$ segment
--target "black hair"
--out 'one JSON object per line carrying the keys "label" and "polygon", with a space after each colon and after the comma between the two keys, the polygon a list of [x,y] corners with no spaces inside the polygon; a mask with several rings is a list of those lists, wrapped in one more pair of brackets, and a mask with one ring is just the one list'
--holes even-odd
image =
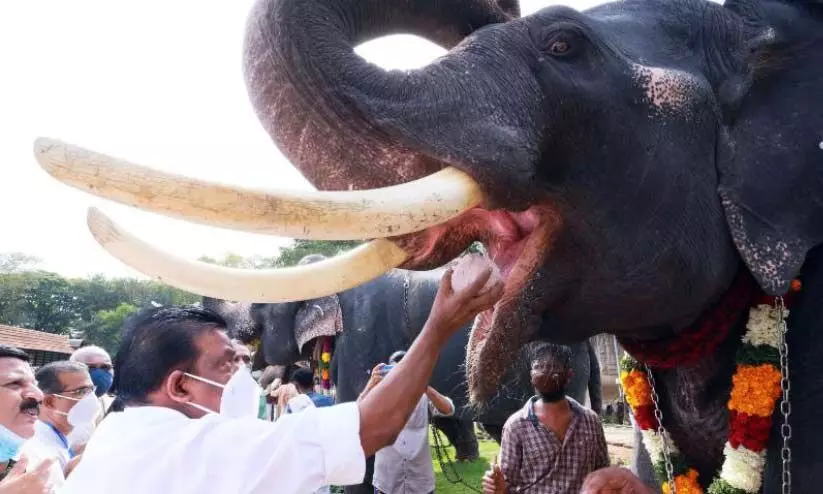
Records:
{"label": "black hair", "polygon": [[314,377],[313,373],[309,369],[301,368],[297,368],[291,375],[291,381],[302,389],[306,389],[311,390],[314,384]]}
{"label": "black hair", "polygon": [[406,351],[402,350],[400,350],[395,352],[389,357],[388,362],[390,364],[396,364],[400,362],[406,354]]}
{"label": "black hair", "polygon": [[31,358],[28,354],[19,348],[3,344],[0,344],[0,358],[15,358],[21,360],[25,362],[30,362]]}
{"label": "black hair", "polygon": [[123,404],[145,404],[149,394],[161,387],[165,379],[172,371],[180,369],[191,372],[198,355],[195,340],[201,335],[207,332],[217,330],[225,331],[227,327],[226,321],[216,312],[195,306],[164,306],[142,310],[126,320],[123,329],[123,336],[114,360],[114,387]]}
{"label": "black hair", "polygon": [[88,373],[88,368],[83,362],[68,361],[57,361],[49,363],[41,367],[36,371],[35,376],[38,388],[45,394],[51,394],[60,393],[64,391],[60,378],[61,375],[67,373]]}
{"label": "black hair", "polygon": [[571,364],[572,354],[571,350],[568,346],[555,344],[544,342],[533,348],[530,363],[540,362],[542,363],[547,361],[551,362],[553,366],[556,366],[564,370],[571,369]]}

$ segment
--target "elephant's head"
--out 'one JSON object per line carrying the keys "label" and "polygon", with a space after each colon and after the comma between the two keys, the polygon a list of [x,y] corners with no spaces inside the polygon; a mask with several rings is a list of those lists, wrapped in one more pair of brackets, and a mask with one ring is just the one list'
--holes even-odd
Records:
{"label": "elephant's head", "polygon": [[[208,297],[203,298],[204,307],[214,310],[226,319],[230,336],[246,343],[258,342],[258,349],[255,366],[275,365],[280,366],[288,366],[300,361],[311,360],[321,337],[335,337],[342,332],[342,312],[337,294],[332,295],[304,301],[266,304],[225,301]],[[324,260],[325,256],[314,254],[302,258],[297,266],[302,266]]]}
{"label": "elephant's head", "polygon": [[[179,177],[145,180],[134,186],[105,179],[125,170],[142,180],[137,167],[100,170],[100,158],[77,185],[117,200],[205,223],[316,238],[381,238],[345,258],[319,263],[310,281],[281,286],[283,294],[270,292],[274,275],[215,270],[165,257],[92,214],[92,227],[102,244],[131,265],[186,289],[247,299],[306,298],[301,289],[325,296],[395,265],[425,270],[449,261],[475,240],[482,240],[506,279],[506,292],[494,310],[478,317],[469,346],[468,369],[472,396],[488,398],[522,345],[538,337],[570,342],[604,331],[640,338],[658,338],[683,330],[726,291],[741,266],[746,265],[765,291],[782,294],[803,263],[807,252],[823,239],[823,203],[817,197],[823,183],[823,110],[819,93],[823,64],[819,2],[728,1],[726,6],[699,0],[629,0],[605,4],[582,13],[565,7],[551,7],[524,18],[511,0],[258,0],[249,17],[244,57],[247,86],[259,120],[291,162],[320,190],[347,191],[394,186],[380,191],[317,193],[303,201],[184,180],[186,187],[169,187]],[[396,31],[422,35],[451,50],[421,70],[385,72],[355,55],[354,45]],[[38,155],[54,172],[61,159],[78,171],[84,152],[41,141]],[[146,205],[146,187],[167,199]]]}

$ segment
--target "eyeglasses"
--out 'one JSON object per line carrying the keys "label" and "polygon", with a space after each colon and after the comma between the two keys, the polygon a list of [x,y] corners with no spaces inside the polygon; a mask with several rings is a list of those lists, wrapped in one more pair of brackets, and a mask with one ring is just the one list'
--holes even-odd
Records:
{"label": "eyeglasses", "polygon": [[102,369],[106,371],[111,371],[113,367],[112,364],[109,364],[105,363],[103,364],[87,364],[88,369],[92,370],[93,369]]}
{"label": "eyeglasses", "polygon": [[84,387],[77,388],[73,390],[67,390],[59,392],[54,394],[58,396],[62,395],[66,397],[73,398],[81,399],[90,393],[94,392],[94,386],[82,386]]}
{"label": "eyeglasses", "polygon": [[239,355],[234,357],[235,362],[242,360],[243,362],[247,364],[251,362],[251,357],[247,355]]}

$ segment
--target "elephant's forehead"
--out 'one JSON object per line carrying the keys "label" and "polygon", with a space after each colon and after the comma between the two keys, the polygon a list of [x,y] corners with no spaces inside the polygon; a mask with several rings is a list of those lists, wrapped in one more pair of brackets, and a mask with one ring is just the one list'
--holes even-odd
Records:
{"label": "elephant's forehead", "polygon": [[641,90],[646,98],[646,102],[658,111],[681,113],[689,109],[692,102],[699,97],[701,84],[698,79],[693,75],[681,70],[633,64],[632,71],[635,83]]}

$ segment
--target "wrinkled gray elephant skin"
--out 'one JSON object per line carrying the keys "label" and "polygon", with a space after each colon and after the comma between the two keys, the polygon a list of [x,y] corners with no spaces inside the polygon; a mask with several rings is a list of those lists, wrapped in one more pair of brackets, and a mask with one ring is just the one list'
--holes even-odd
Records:
{"label": "wrinkled gray elephant skin", "polygon": [[[405,183],[453,166],[479,183],[486,201],[448,222],[392,240],[409,255],[402,269],[430,269],[441,266],[480,239],[506,279],[506,294],[494,310],[480,316],[469,340],[466,368],[471,399],[481,404],[500,390],[507,363],[515,360],[524,345],[539,338],[574,343],[605,331],[625,341],[658,342],[688,337],[742,272],[768,295],[785,294],[793,277],[802,276],[804,289],[795,300],[790,319],[794,491],[813,492],[823,483],[823,452],[815,433],[823,408],[823,389],[817,379],[823,340],[818,246],[823,242],[823,3],[819,0],[728,0],[723,4],[700,0],[629,0],[607,3],[582,12],[556,5],[522,18],[515,0],[468,0],[256,0],[247,28],[244,65],[249,96],[261,122],[285,156],[320,190],[366,189]],[[679,448],[707,484],[720,468],[728,429],[727,402],[735,354],[746,314],[724,343],[695,362],[659,372],[662,415]],[[353,46],[376,37],[402,32],[423,36],[449,49],[447,54],[417,71],[384,71],[354,54]],[[771,435],[763,492],[779,492],[779,436]]]}
{"label": "wrinkled gray elephant skin", "polygon": [[[394,270],[366,284],[331,297],[288,304],[252,304],[230,303],[206,298],[203,305],[225,315],[229,323],[231,335],[246,341],[260,338],[259,365],[275,365],[286,366],[303,359],[311,359],[318,336],[335,336],[330,376],[336,387],[338,402],[354,401],[365,386],[370,372],[377,363],[385,362],[394,351],[408,348],[428,317],[443,270],[420,272]],[[477,441],[474,431],[474,421],[481,423],[485,430],[499,442],[503,424],[509,416],[520,408],[532,393],[529,377],[530,346],[524,347],[519,358],[512,365],[499,392],[481,407],[470,407],[464,365],[470,326],[465,326],[448,341],[434,369],[431,385],[454,400],[457,412],[454,418],[438,419],[434,422],[456,447],[460,459],[471,459],[477,456]],[[584,343],[572,344],[574,377],[567,390],[569,395],[584,404],[587,388],[594,409],[600,410],[601,405],[599,368],[592,344]],[[342,315],[342,332],[337,333],[333,325],[326,324],[331,318],[317,316],[319,312],[332,313],[337,303]],[[370,485],[348,488],[347,492],[368,491]],[[305,342],[298,351],[298,341]]]}

